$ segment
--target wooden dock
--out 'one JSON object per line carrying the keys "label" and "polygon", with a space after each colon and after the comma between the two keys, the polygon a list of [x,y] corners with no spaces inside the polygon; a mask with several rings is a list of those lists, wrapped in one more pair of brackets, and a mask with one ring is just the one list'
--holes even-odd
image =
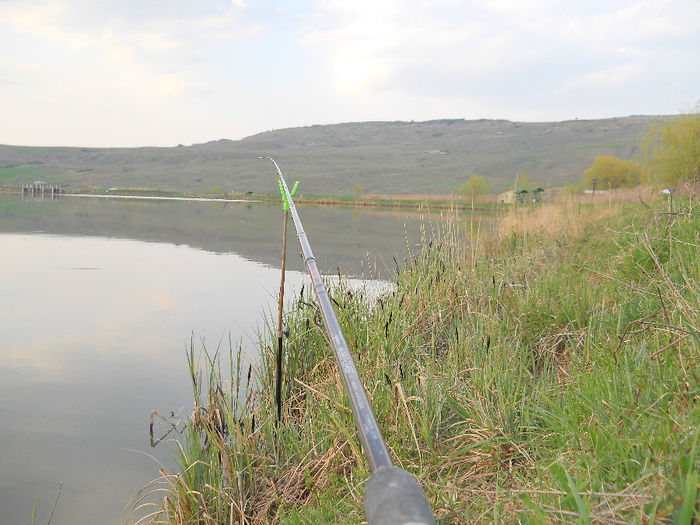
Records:
{"label": "wooden dock", "polygon": [[40,196],[42,197],[47,196],[54,197],[63,194],[64,190],[59,185],[46,183],[47,182],[38,181],[31,184],[22,186],[22,195]]}

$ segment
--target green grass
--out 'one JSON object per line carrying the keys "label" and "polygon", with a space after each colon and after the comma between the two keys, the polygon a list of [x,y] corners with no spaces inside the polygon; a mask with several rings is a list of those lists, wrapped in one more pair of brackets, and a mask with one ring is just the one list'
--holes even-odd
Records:
{"label": "green grass", "polygon": [[20,166],[22,167],[0,168],[0,183],[8,183],[27,184],[46,177],[46,175],[53,173],[50,168],[43,166]]}
{"label": "green grass", "polygon": [[[685,199],[670,222],[659,200],[649,210],[639,205],[552,205],[520,210],[503,220],[497,238],[468,237],[478,226],[455,221],[424,224],[422,250],[408,254],[394,276],[395,292],[375,301],[341,283],[333,293],[337,313],[394,461],[417,477],[441,523],[690,523],[700,518],[697,502],[700,422],[700,306],[697,202]],[[154,510],[153,521],[173,523],[325,523],[362,523],[364,483],[369,475],[326,336],[317,325],[316,309],[306,290],[284,318],[292,333],[286,343],[285,404],[282,425],[275,423],[273,329],[261,337],[262,364],[251,376],[232,353],[224,374],[219,353],[192,347],[189,358],[195,401],[194,417],[181,449],[181,473],[164,475],[168,497]]]}

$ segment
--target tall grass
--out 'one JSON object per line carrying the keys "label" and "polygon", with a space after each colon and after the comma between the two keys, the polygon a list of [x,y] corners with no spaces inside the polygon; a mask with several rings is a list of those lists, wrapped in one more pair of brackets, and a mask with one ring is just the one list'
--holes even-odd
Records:
{"label": "tall grass", "polygon": [[[457,221],[425,222],[421,251],[407,254],[394,273],[395,290],[373,302],[341,282],[333,292],[336,310],[393,458],[398,465],[416,475],[442,523],[520,522],[525,523],[689,523],[700,518],[697,502],[700,422],[700,309],[699,220],[687,199],[677,202],[678,215],[664,215],[666,202],[586,205],[568,203],[515,211],[503,221],[499,235],[480,239],[473,233],[478,227]],[[222,376],[219,357],[192,348],[189,357],[195,400],[192,422],[180,448],[181,472],[161,472],[166,494],[149,519],[159,523],[361,523],[363,486],[369,474],[333,358],[313,299],[304,290],[284,318],[292,333],[286,343],[283,422],[277,426],[274,403],[274,327],[260,342],[262,360],[252,379],[233,354],[233,365]]]}

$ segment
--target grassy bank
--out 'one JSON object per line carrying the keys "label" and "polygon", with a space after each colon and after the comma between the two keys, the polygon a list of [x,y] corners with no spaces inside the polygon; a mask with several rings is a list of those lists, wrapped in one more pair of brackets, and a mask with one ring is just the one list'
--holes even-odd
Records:
{"label": "grassy bank", "polygon": [[[502,221],[499,237],[479,240],[477,224],[455,222],[425,223],[423,250],[408,255],[395,272],[395,293],[372,302],[342,284],[335,291],[336,310],[395,463],[417,476],[442,523],[672,523],[689,523],[700,518],[697,499],[700,464],[700,365],[700,274],[698,201],[676,199],[674,215],[667,215],[667,202],[585,205],[566,203],[514,211]],[[285,315],[291,334],[287,342],[284,416],[278,429],[275,422],[272,330],[261,343],[262,366],[256,373],[235,360],[222,372],[218,354],[192,348],[190,364],[195,400],[192,421],[180,450],[181,473],[164,473],[157,486],[166,493],[150,519],[170,523],[362,523],[362,497],[368,473],[338,373],[311,297],[305,291]]]}

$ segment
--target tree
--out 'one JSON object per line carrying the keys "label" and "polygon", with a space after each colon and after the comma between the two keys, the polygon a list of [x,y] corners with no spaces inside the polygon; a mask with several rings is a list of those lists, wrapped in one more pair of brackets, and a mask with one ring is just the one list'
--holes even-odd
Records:
{"label": "tree", "polygon": [[360,184],[356,184],[354,185],[353,186],[353,191],[355,194],[358,199],[362,194],[363,192],[363,189],[361,185]]}
{"label": "tree", "polygon": [[693,113],[683,115],[664,121],[652,122],[648,133],[643,142],[642,147],[646,157],[646,162],[651,171],[651,177],[657,181],[673,187],[680,181],[692,179],[700,174],[700,104]]}
{"label": "tree", "polygon": [[474,172],[465,183],[459,185],[458,190],[459,194],[473,197],[473,196],[487,193],[489,190],[489,184],[485,177]]}
{"label": "tree", "polygon": [[590,188],[606,189],[625,188],[635,187],[640,184],[645,177],[645,172],[641,165],[631,160],[624,161],[614,156],[608,155],[603,156],[597,156],[594,162],[586,170],[583,175],[586,186]]}
{"label": "tree", "polygon": [[518,191],[525,190],[529,192],[535,187],[535,182],[525,173],[520,173],[517,177],[517,188],[514,188]]}

